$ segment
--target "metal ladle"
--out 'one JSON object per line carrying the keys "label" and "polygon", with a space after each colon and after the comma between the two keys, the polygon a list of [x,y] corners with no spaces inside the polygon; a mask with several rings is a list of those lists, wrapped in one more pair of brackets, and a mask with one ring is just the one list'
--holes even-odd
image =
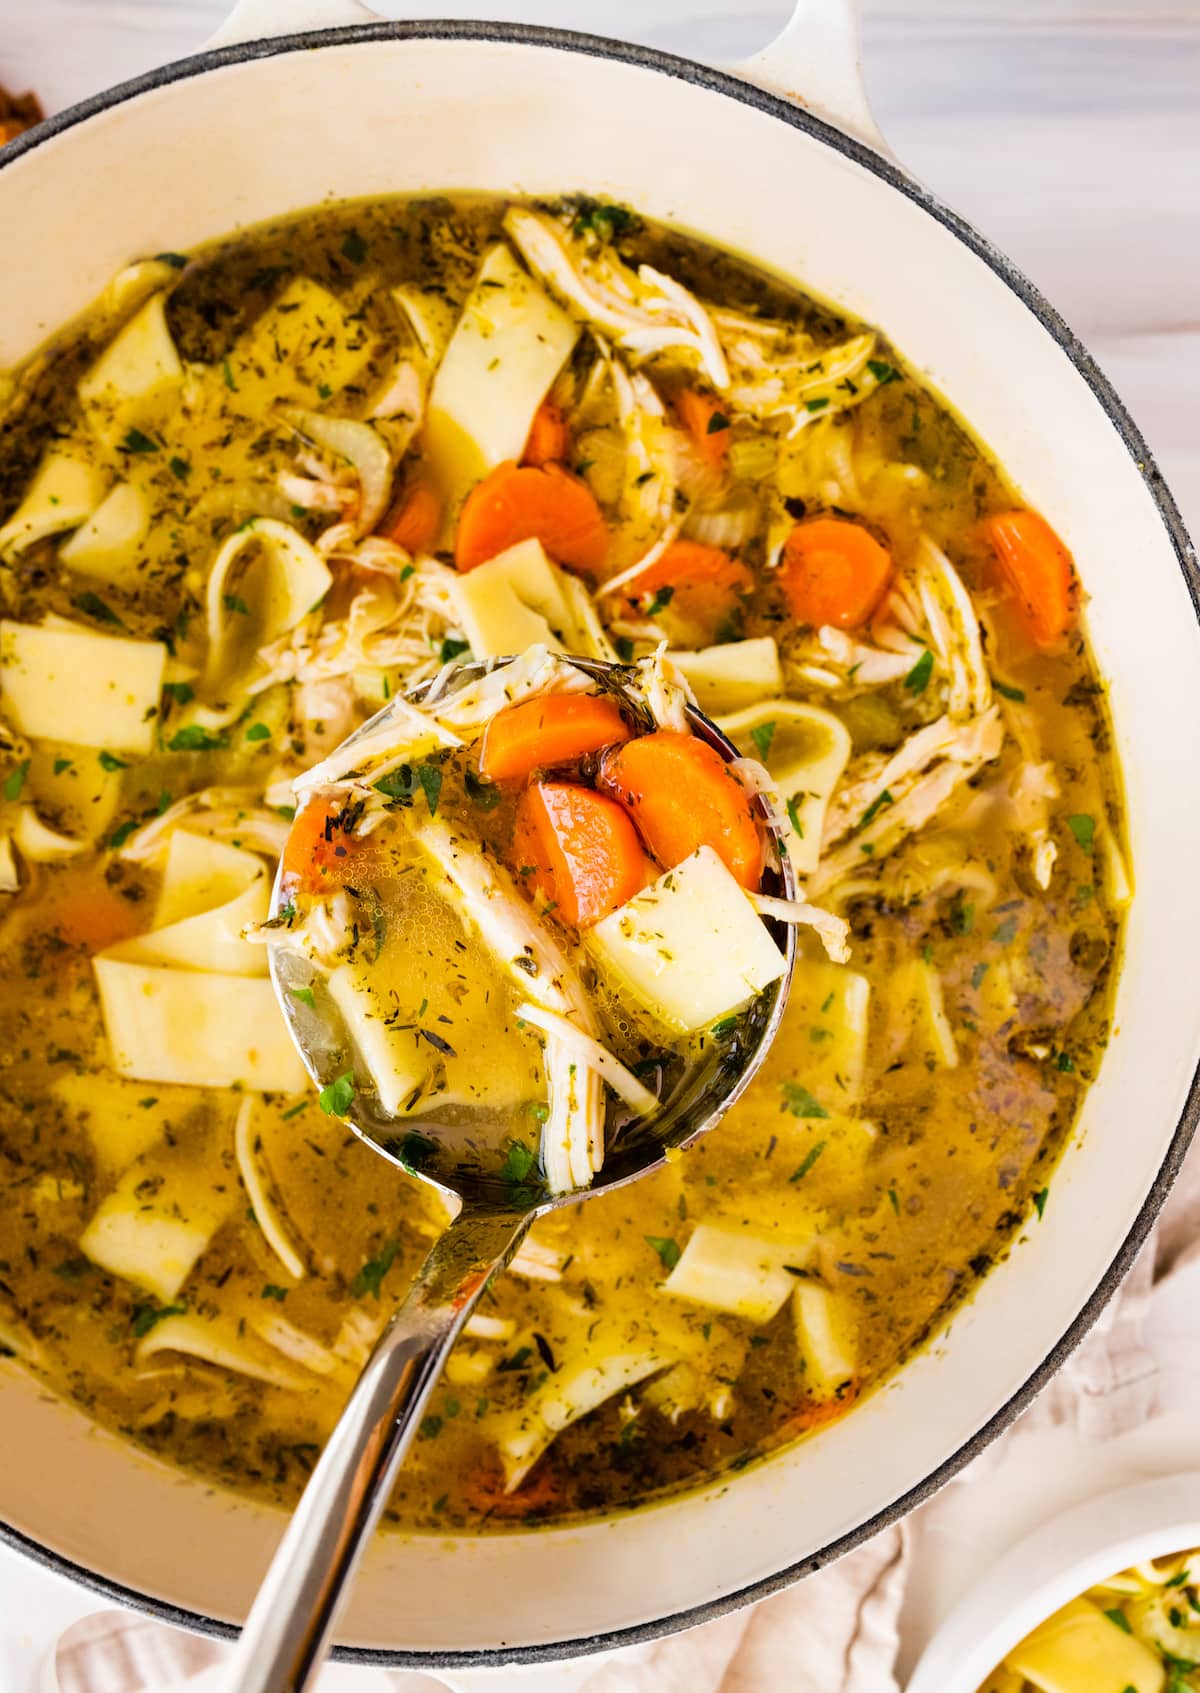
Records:
{"label": "metal ladle", "polygon": [[[770,923],[787,959],[784,975],[753,1002],[742,1027],[745,1037],[679,1086],[654,1118],[621,1131],[590,1187],[552,1194],[516,1190],[483,1176],[478,1167],[443,1159],[416,1174],[461,1207],[435,1244],[363,1368],[282,1537],[240,1636],[228,1683],[229,1693],[300,1693],[316,1674],[353,1574],[375,1527],[443,1367],[489,1278],[507,1265],[535,1220],[560,1207],[611,1191],[661,1167],[669,1150],[686,1148],[714,1126],[744,1090],[761,1063],[781,1022],[795,960],[795,928]],[[333,1082],[332,1042],[313,1040],[313,1019],[302,1017],[287,984],[287,945],[280,940],[269,945],[272,981],[306,1069],[320,1088]],[[770,851],[765,890],[795,898],[794,877],[765,805],[755,800]],[[571,659],[645,722],[646,706],[624,690],[633,673],[619,665]],[[389,1124],[356,1097],[347,1116],[350,1128],[377,1152],[399,1165],[401,1158],[378,1140]],[[701,712],[689,707],[690,728],[729,762],[739,757],[737,750]],[[345,742],[379,734],[395,707],[387,706]],[[450,687],[476,679],[503,661],[462,666]],[[271,903],[272,917],[286,904],[277,876]],[[419,703],[427,689],[409,697]]]}

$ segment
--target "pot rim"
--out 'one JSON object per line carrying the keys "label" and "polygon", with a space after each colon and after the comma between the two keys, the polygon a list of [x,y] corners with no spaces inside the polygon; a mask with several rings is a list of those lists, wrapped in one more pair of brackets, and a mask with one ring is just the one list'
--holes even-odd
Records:
{"label": "pot rim", "polygon": [[[1179,510],[1139,430],[1109,381],[1063,318],[1032,282],[990,241],[894,162],[797,103],[728,72],[664,51],[583,32],[547,26],[481,21],[425,20],[380,22],[290,34],[203,50],[97,93],[42,122],[0,151],[0,172],[47,141],[137,96],[234,64],[323,48],[399,40],[492,42],[568,52],[657,72],[739,102],[809,135],[882,180],[943,226],[1005,283],[1065,353],[1104,411],[1140,472],[1173,546],[1198,622],[1200,618],[1200,566]],[[654,1620],[566,1641],[494,1648],[417,1650],[336,1645],[330,1654],[336,1661],[393,1668],[498,1668],[512,1664],[552,1663],[644,1643],[718,1618],[777,1592],[839,1559],[926,1502],[1013,1423],[1082,1341],[1129,1270],[1160,1212],[1200,1122],[1200,1063],[1157,1176],[1118,1251],[1079,1313],[1041,1363],[989,1420],[926,1477],[861,1524],[805,1558],[736,1591]],[[0,1519],[0,1542],[100,1595],[174,1626],[226,1640],[237,1639],[237,1626],[147,1595],[72,1561]]]}

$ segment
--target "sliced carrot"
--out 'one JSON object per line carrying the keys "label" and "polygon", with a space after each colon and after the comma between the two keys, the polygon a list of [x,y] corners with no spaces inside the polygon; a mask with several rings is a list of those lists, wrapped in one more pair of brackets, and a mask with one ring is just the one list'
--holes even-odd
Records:
{"label": "sliced carrot", "polygon": [[622,906],[653,878],[636,830],[625,810],[614,800],[586,787],[563,783],[538,783],[524,791],[518,804],[513,847],[514,861],[524,887],[548,901],[559,919],[578,928],[588,928]]}
{"label": "sliced carrot", "polygon": [[705,390],[684,388],[675,395],[674,406],[679,419],[701,457],[710,468],[723,474],[727,466],[730,437],[730,419],[718,397]]}
{"label": "sliced carrot", "polygon": [[755,584],[750,569],[721,549],[688,540],[679,540],[669,546],[660,558],[630,584],[639,611],[663,619],[665,626],[697,645],[707,645],[733,625]]}
{"label": "sliced carrot", "polygon": [[760,884],[761,844],[750,797],[712,747],[690,734],[661,731],[633,740],[603,756],[597,784],[628,808],[646,845],[661,865],[671,869],[706,844],[714,850],[743,887],[754,891]]}
{"label": "sliced carrot", "polygon": [[552,462],[561,463],[566,460],[570,446],[570,432],[561,408],[548,397],[543,400],[534,416],[521,462],[527,466],[542,467]]}
{"label": "sliced carrot", "polygon": [[380,525],[379,533],[411,554],[428,552],[436,545],[442,524],[442,508],[440,498],[426,481],[418,479],[407,486]]}
{"label": "sliced carrot", "polygon": [[1036,511],[1025,508],[995,514],[983,525],[997,556],[1003,581],[1022,625],[1034,643],[1044,647],[1058,643],[1073,624],[1077,611],[1078,581],[1071,555],[1049,524]]}
{"label": "sliced carrot", "polygon": [[480,774],[494,780],[526,779],[533,771],[571,763],[590,753],[628,739],[631,732],[613,699],[591,694],[564,695],[560,694],[528,700],[502,709],[486,727],[480,754]]}
{"label": "sliced carrot", "polygon": [[798,522],[785,542],[779,574],[783,591],[793,616],[799,622],[816,627],[828,625],[843,629],[855,629],[866,623],[878,607],[891,580],[892,564],[890,553],[862,525],[849,519],[821,517]]}
{"label": "sliced carrot", "polygon": [[317,793],[307,802],[294,819],[285,844],[282,862],[283,887],[302,892],[314,892],[339,882],[350,869],[364,842],[345,831],[346,812],[344,798]]}
{"label": "sliced carrot", "polygon": [[460,571],[467,572],[524,540],[537,539],[558,563],[591,578],[601,573],[609,547],[609,530],[597,502],[585,483],[557,464],[538,467],[505,461],[474,487],[461,508],[456,543],[456,562]]}
{"label": "sliced carrot", "polygon": [[146,917],[139,913],[138,905],[107,886],[98,877],[83,885],[75,885],[67,896],[54,904],[48,923],[67,945],[90,953],[99,951],[130,938],[146,926]]}
{"label": "sliced carrot", "polygon": [[504,1474],[498,1463],[493,1462],[467,1473],[462,1484],[465,1500],[471,1507],[487,1516],[516,1519],[543,1512],[562,1500],[563,1490],[548,1462],[544,1459],[514,1491],[507,1491]]}

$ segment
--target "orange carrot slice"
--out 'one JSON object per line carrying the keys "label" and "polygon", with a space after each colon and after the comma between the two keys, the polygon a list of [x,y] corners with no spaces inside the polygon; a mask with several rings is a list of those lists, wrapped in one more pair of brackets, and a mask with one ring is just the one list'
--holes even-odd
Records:
{"label": "orange carrot slice", "polygon": [[657,617],[665,613],[666,626],[697,645],[708,645],[735,621],[755,583],[749,569],[722,549],[689,540],[679,540],[668,547],[661,557],[630,584],[639,611]]}
{"label": "orange carrot slice", "polygon": [[538,539],[549,555],[561,565],[593,578],[602,571],[609,547],[609,530],[596,500],[584,482],[555,463],[544,467],[522,466],[507,460],[476,485],[466,499],[460,514],[456,544],[456,562],[460,571],[470,571],[523,540]]}
{"label": "orange carrot slice", "polygon": [[432,488],[422,480],[415,480],[402,494],[380,525],[379,533],[411,554],[428,552],[435,546],[440,532],[442,517],[441,502]]}
{"label": "orange carrot slice", "polygon": [[515,864],[524,886],[550,903],[557,918],[578,928],[588,928],[623,905],[652,879],[639,837],[628,815],[616,801],[583,786],[560,783],[538,783],[524,791],[518,804],[513,848]]}
{"label": "orange carrot slice", "polygon": [[843,629],[858,629],[873,616],[892,578],[891,554],[860,523],[836,517],[821,517],[797,523],[786,540],[779,572],[782,588],[792,614],[797,621],[815,627],[829,625]]}
{"label": "orange carrot slice", "polygon": [[730,419],[718,397],[705,390],[684,388],[675,395],[674,404],[677,415],[697,451],[710,468],[723,474],[727,466],[730,437]]}
{"label": "orange carrot slice", "polygon": [[553,462],[561,463],[566,460],[570,446],[570,434],[562,409],[548,397],[543,400],[534,416],[521,462],[524,466],[542,467]]}
{"label": "orange carrot slice", "polygon": [[307,802],[294,819],[285,844],[282,863],[283,886],[297,891],[311,893],[340,882],[357,864],[364,842],[344,830],[345,807],[343,798],[317,793]]}
{"label": "orange carrot slice", "polygon": [[714,850],[745,889],[757,890],[761,879],[761,844],[750,798],[712,747],[690,734],[660,731],[626,743],[602,757],[598,786],[621,802],[630,812],[646,845],[660,865],[671,869],[706,844]]}
{"label": "orange carrot slice", "polygon": [[605,747],[628,739],[631,732],[613,699],[595,695],[548,695],[504,708],[490,721],[484,735],[479,759],[481,775],[494,780],[526,779],[535,770],[568,764]]}
{"label": "orange carrot slice", "polygon": [[1078,582],[1072,556],[1049,524],[1035,511],[1027,508],[998,513],[986,520],[984,528],[997,556],[1001,577],[1020,621],[1033,643],[1046,648],[1057,644],[1072,626],[1077,612]]}

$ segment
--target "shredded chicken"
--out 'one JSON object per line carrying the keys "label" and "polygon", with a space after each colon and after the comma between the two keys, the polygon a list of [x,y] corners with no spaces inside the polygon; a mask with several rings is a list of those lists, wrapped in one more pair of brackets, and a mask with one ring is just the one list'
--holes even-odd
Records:
{"label": "shredded chicken", "polygon": [[992,701],[992,688],[984,657],[979,622],[971,598],[948,557],[926,536],[922,536],[916,551],[916,583],[930,636],[940,667],[950,678],[948,712],[958,721],[987,711]]}
{"label": "shredded chicken", "polygon": [[693,357],[708,381],[719,390],[728,386],[729,374],[723,350],[708,312],[698,299],[676,281],[643,264],[635,273],[609,249],[592,254],[560,224],[529,208],[513,205],[505,216],[505,228],[529,266],[557,296],[621,348],[644,359],[663,353],[682,353]]}
{"label": "shredded chicken", "polygon": [[171,835],[179,826],[214,839],[236,844],[276,859],[282,854],[289,830],[288,819],[262,806],[257,788],[216,787],[199,790],[174,803],[166,811],[133,833],[118,850],[121,858],[134,863],[151,864],[166,850]]}

